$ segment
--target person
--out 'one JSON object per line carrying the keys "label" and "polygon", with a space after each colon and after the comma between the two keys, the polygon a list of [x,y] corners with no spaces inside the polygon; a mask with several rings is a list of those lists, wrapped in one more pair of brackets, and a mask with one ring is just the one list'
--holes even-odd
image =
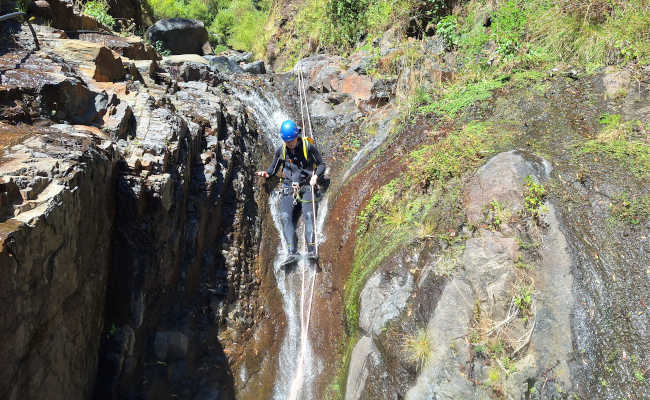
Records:
{"label": "person", "polygon": [[287,120],[282,123],[280,131],[284,144],[276,149],[273,161],[266,171],[257,171],[257,175],[266,179],[278,173],[280,167],[282,167],[282,176],[280,194],[280,217],[282,228],[288,251],[287,256],[282,262],[282,266],[286,267],[298,261],[297,246],[297,239],[295,231],[295,225],[302,211],[305,228],[304,236],[307,247],[307,258],[312,261],[316,261],[318,257],[315,250],[314,201],[312,195],[317,193],[317,184],[325,181],[324,176],[326,166],[316,146],[307,139],[300,136],[300,130],[294,121]]}

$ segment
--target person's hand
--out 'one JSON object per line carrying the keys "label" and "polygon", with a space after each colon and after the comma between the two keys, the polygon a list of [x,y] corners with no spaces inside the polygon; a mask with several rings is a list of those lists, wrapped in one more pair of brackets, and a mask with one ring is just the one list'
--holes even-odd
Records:
{"label": "person's hand", "polygon": [[310,184],[311,186],[315,186],[317,183],[317,179],[318,179],[316,175],[312,175],[311,179],[310,180]]}
{"label": "person's hand", "polygon": [[256,175],[264,178],[269,178],[269,174],[265,171],[258,171],[257,170]]}

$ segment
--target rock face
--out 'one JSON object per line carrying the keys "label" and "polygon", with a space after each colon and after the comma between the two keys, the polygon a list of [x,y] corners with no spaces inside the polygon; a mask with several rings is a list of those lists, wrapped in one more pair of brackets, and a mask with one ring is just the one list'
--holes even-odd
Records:
{"label": "rock face", "polygon": [[102,329],[103,300],[110,264],[111,247],[109,238],[113,227],[114,192],[113,181],[113,157],[110,145],[102,144],[102,137],[78,130],[67,133],[50,128],[43,130],[7,151],[0,170],[5,193],[13,193],[3,207],[0,262],[6,275],[1,284],[3,296],[2,305],[5,310],[0,325],[1,336],[0,355],[6,364],[0,373],[0,393],[6,399],[39,398],[65,399],[90,397],[95,379],[99,341]]}
{"label": "rock face", "polygon": [[[546,396],[553,398],[563,392],[575,390],[570,364],[573,346],[570,311],[574,305],[572,268],[575,262],[553,205],[549,204],[542,226],[509,222],[497,230],[480,229],[463,242],[426,261],[392,259],[368,281],[360,297],[359,329],[369,333],[359,341],[351,356],[346,397],[355,399],[403,397],[407,399],[451,398],[492,398],[495,387],[515,398],[527,398],[530,387],[537,385],[537,376],[543,373],[555,382],[552,388],[542,385]],[[468,184],[465,193],[465,207],[469,220],[477,224],[483,223],[487,206],[494,201],[501,202],[512,216],[522,209],[525,177],[531,176],[538,181],[548,180],[551,169],[548,162],[513,151],[496,155],[480,168]],[[427,322],[421,334],[428,338],[429,353],[410,386],[394,386],[393,382],[407,383],[411,379],[407,360],[401,353],[409,351],[402,342],[393,340],[391,330],[413,324],[411,313],[404,310],[420,309],[417,320]],[[384,274],[407,274],[409,266],[423,265],[418,282],[398,285],[396,280],[378,284]],[[518,243],[532,238],[542,243],[534,255],[523,252]],[[530,270],[521,260],[538,259]],[[499,361],[507,359],[505,367],[491,360],[494,356]],[[447,278],[450,268],[455,271]],[[354,364],[361,370],[352,370]]]}
{"label": "rock face", "polygon": [[[123,75],[122,59],[106,47],[85,41],[47,41],[42,52],[30,52],[17,48],[0,56],[0,131],[4,155],[0,170],[1,264],[8,274],[2,285],[4,308],[0,354],[11,365],[0,373],[0,392],[3,398],[156,398],[179,392],[183,398],[233,398],[234,388],[224,347],[235,337],[242,343],[251,335],[264,310],[255,293],[261,284],[254,265],[261,234],[257,203],[266,204],[266,194],[257,191],[252,179],[264,144],[240,102],[215,86],[219,78],[204,65],[199,70],[184,63],[164,71],[152,62],[143,66],[149,87],[111,70],[112,61],[118,62]],[[185,80],[207,78],[206,82]]]}
{"label": "rock face", "polygon": [[150,43],[162,42],[163,46],[173,54],[203,54],[203,46],[208,40],[208,33],[201,21],[181,18],[173,18],[171,19],[165,19],[157,21],[147,32],[147,37]]}

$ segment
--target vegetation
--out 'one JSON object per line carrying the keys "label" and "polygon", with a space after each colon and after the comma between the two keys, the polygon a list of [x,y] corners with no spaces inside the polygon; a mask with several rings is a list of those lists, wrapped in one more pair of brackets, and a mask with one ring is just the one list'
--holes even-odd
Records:
{"label": "vegetation", "polygon": [[638,177],[646,179],[650,177],[650,148],[645,141],[647,134],[648,128],[638,121],[623,121],[620,115],[616,114],[603,114],[599,120],[602,128],[597,137],[580,144],[578,147],[578,154],[583,155],[589,154],[603,156],[614,160],[623,165],[631,171]]}
{"label": "vegetation", "polygon": [[638,225],[641,221],[646,220],[650,217],[650,195],[644,195],[637,197],[630,197],[628,194],[624,193],[615,198],[611,206],[611,212],[613,217],[617,220],[630,225]]}
{"label": "vegetation", "polygon": [[544,200],[546,196],[546,189],[542,184],[535,182],[531,176],[527,176],[525,180],[524,208],[529,214],[535,218],[539,218],[542,213],[546,212],[546,208],[544,205]]}
{"label": "vegetation", "polygon": [[97,21],[109,28],[112,29],[115,27],[115,19],[108,13],[109,9],[109,6],[106,0],[93,0],[86,2],[83,8],[83,13],[90,16],[94,17]]}
{"label": "vegetation", "polygon": [[229,46],[238,50],[253,51],[259,58],[263,56],[265,43],[268,38],[264,31],[265,22],[269,14],[271,6],[271,0],[147,0],[149,5],[156,19],[178,17],[202,20],[210,34],[210,39],[216,50],[222,50]]}
{"label": "vegetation", "polygon": [[417,365],[419,371],[423,368],[430,356],[432,349],[432,345],[426,329],[421,329],[414,335],[405,337],[403,344],[403,346],[409,360]]}

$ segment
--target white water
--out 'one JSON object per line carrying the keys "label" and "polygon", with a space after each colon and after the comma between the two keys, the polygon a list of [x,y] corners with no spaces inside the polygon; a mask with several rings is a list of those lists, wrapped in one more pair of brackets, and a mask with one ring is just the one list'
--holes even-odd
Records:
{"label": "white water", "polygon": [[[272,399],[281,400],[313,399],[312,386],[314,380],[323,370],[322,362],[316,359],[309,340],[309,328],[312,308],[313,294],[318,284],[318,276],[312,263],[302,259],[294,270],[285,271],[280,268],[280,263],[287,253],[287,247],[282,233],[282,227],[279,217],[279,196],[274,193],[268,201],[274,223],[280,235],[281,243],[278,249],[273,268],[278,288],[283,298],[283,305],[287,322],[285,335],[278,358],[279,364]],[[249,111],[272,145],[277,146],[281,144],[279,129],[282,122],[290,117],[282,108],[278,100],[270,93],[260,88],[242,87],[229,85],[238,99],[248,106]],[[323,230],[327,208],[327,195],[319,203],[319,208],[322,212],[317,213],[316,234],[319,245],[324,241]],[[303,223],[297,230],[301,255],[306,253],[303,230]]]}

